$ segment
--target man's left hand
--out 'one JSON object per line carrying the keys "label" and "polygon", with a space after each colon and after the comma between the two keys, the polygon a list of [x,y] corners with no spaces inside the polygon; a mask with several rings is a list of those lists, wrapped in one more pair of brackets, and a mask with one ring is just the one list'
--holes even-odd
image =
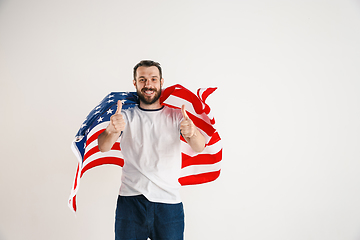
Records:
{"label": "man's left hand", "polygon": [[184,138],[190,138],[194,136],[196,132],[196,127],[194,123],[192,121],[188,116],[185,109],[185,105],[182,105],[182,109],[183,120],[180,125],[180,129],[181,133]]}

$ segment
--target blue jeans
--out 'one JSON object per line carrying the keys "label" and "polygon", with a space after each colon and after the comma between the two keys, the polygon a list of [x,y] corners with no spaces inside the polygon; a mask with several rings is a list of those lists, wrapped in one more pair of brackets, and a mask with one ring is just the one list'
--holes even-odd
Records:
{"label": "blue jeans", "polygon": [[149,238],[152,240],[183,240],[184,230],[184,212],[182,203],[174,204],[170,204],[150,202],[142,194],[137,196],[119,196],[117,202],[115,225],[115,240],[146,240]]}

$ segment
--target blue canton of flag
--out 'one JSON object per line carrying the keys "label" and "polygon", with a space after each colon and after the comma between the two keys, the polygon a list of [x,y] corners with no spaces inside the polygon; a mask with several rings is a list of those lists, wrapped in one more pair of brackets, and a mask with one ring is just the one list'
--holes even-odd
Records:
{"label": "blue canton of flag", "polygon": [[110,121],[110,117],[116,112],[117,106],[117,101],[120,100],[122,101],[122,108],[125,109],[133,107],[139,103],[138,97],[136,92],[112,92],[106,96],[88,115],[82,124],[79,130],[76,135],[75,140],[76,149],[78,153],[81,157],[81,159],[84,159],[85,149],[87,139],[86,136],[91,130],[101,122]]}

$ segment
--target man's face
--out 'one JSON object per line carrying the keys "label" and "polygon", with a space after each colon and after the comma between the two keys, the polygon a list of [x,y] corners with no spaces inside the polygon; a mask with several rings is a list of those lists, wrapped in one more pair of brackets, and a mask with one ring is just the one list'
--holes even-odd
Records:
{"label": "man's face", "polygon": [[156,66],[146,67],[142,66],[137,69],[136,74],[136,78],[133,82],[135,87],[136,87],[137,93],[140,99],[144,104],[149,105],[153,104],[153,103],[157,102],[160,97],[161,93],[161,88],[163,84],[163,79],[160,79],[160,74],[158,69]]}

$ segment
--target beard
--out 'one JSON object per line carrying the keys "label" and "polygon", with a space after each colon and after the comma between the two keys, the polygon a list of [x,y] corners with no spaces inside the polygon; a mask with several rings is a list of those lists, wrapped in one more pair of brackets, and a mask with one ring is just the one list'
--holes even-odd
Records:
{"label": "beard", "polygon": [[[140,90],[137,89],[137,94],[141,102],[142,102],[147,105],[150,105],[154,103],[160,98],[161,94],[161,86],[159,90],[156,88],[143,88]],[[150,91],[148,90],[154,91],[155,94],[152,97],[148,96],[145,95],[145,91]]]}

